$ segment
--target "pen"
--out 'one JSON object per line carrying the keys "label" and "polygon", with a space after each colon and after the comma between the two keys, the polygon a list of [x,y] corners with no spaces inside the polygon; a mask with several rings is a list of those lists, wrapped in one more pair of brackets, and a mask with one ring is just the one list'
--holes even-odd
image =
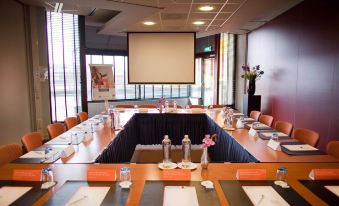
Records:
{"label": "pen", "polygon": [[264,198],[264,195],[262,194],[259,200],[255,205],[257,206],[261,203]]}
{"label": "pen", "polygon": [[87,198],[87,195],[84,195],[84,196],[68,204],[71,205],[72,205],[79,202],[84,199]]}

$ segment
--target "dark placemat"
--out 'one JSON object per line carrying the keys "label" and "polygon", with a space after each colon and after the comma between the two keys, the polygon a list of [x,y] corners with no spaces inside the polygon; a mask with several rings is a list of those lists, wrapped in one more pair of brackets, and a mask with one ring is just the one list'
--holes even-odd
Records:
{"label": "dark placemat", "polygon": [[339,180],[299,180],[301,183],[316,195],[328,204],[331,205],[339,205],[339,197],[324,187],[325,186],[339,186]]}
{"label": "dark placemat", "polygon": [[117,182],[98,182],[76,181],[66,181],[64,185],[48,200],[45,205],[54,206],[56,206],[65,205],[78,189],[83,186],[104,187],[105,187],[109,186],[110,188],[106,196],[101,204],[102,205],[125,205],[127,199],[129,194],[130,189],[121,189]]}
{"label": "dark placemat", "polygon": [[232,180],[226,181],[227,180],[223,180],[219,181],[225,195],[229,204],[238,206],[239,205],[243,206],[246,205],[253,205],[251,201],[242,188],[242,186],[272,186],[278,193],[283,199],[291,205],[296,205],[300,206],[305,205],[310,205],[307,201],[300,196],[294,189],[290,188],[281,188],[280,186],[276,186],[273,181],[236,181]]}
{"label": "dark placemat", "polygon": [[[255,130],[259,132],[262,131],[274,131],[274,129],[270,127],[257,127]],[[247,129],[251,129],[251,128],[250,124],[244,124],[244,127]]]}
{"label": "dark placemat", "polygon": [[287,148],[283,146],[286,145],[300,145],[305,143],[297,142],[285,142],[281,143],[281,150],[289,155],[322,155],[327,154],[321,151],[322,150],[310,151],[291,151],[287,149]]}
{"label": "dark placemat", "polygon": [[164,187],[167,186],[194,186],[196,189],[198,201],[200,206],[205,206],[203,205],[210,206],[216,206],[220,205],[219,200],[215,191],[215,189],[211,189],[207,190],[202,186],[200,181],[146,181],[145,184],[141,200],[139,204],[139,206],[156,206],[163,205]]}
{"label": "dark placemat", "polygon": [[7,186],[26,187],[32,187],[32,189],[30,190],[10,205],[16,206],[15,205],[21,206],[22,205],[32,205],[46,193],[50,190],[49,189],[43,190],[42,191],[41,186],[42,182],[38,181],[23,181],[5,180],[1,180],[0,183],[0,187]]}

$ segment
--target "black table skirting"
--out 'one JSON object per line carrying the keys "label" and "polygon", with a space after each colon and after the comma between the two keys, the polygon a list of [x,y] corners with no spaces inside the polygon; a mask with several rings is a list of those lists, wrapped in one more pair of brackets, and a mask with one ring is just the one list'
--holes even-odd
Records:
{"label": "black table skirting", "polygon": [[96,160],[97,163],[120,163],[129,162],[133,154],[137,144],[146,145],[161,144],[164,136],[167,134],[171,140],[173,145],[180,145],[184,135],[188,134],[192,144],[201,144],[205,134],[218,134],[218,140],[216,144],[208,148],[209,155],[212,162],[257,162],[257,160],[251,155],[238,143],[209,117],[205,114],[150,114],[136,113],[127,123],[124,128],[108,146]]}

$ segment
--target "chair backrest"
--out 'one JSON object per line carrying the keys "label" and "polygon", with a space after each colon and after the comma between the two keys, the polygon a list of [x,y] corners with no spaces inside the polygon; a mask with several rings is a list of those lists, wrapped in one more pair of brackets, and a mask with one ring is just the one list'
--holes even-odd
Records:
{"label": "chair backrest", "polygon": [[28,152],[34,149],[35,148],[40,147],[42,144],[42,139],[43,141],[41,134],[38,132],[33,132],[24,135],[21,140],[27,152]]}
{"label": "chair backrest", "polygon": [[298,128],[300,129],[295,129],[293,133],[293,138],[294,138],[306,144],[308,144],[315,147],[317,144],[319,140],[319,134],[316,132],[308,129],[302,128]]}
{"label": "chair backrest", "polygon": [[273,118],[274,120],[273,116],[267,115],[260,115],[259,119],[259,123],[260,122],[266,125],[271,127],[273,122]]}
{"label": "chair backrest", "polygon": [[339,141],[330,141],[327,145],[327,152],[328,154],[333,156],[339,159]]}
{"label": "chair backrest", "polygon": [[[172,108],[175,106],[173,104],[169,104],[169,107]],[[182,107],[179,105],[177,105],[177,108],[181,109]]]}
{"label": "chair backrest", "polygon": [[88,113],[86,112],[79,112],[77,115],[78,119],[80,123],[86,121],[88,118]]}
{"label": "chair backrest", "polygon": [[276,121],[274,125],[274,129],[285,134],[290,136],[293,129],[293,127],[292,123],[284,121]]}
{"label": "chair backrest", "polygon": [[152,104],[146,104],[142,105],[139,105],[138,108],[157,108],[157,106]]}
{"label": "chair backrest", "polygon": [[204,109],[204,106],[202,105],[189,105],[190,108],[199,108]]}
{"label": "chair backrest", "polygon": [[49,124],[47,127],[48,134],[50,138],[51,139],[52,139],[58,136],[66,131],[64,124],[59,123],[55,123],[53,124]]}
{"label": "chair backrest", "polygon": [[134,108],[134,105],[123,104],[119,104],[119,105],[114,106],[117,108]]}
{"label": "chair backrest", "polygon": [[209,105],[208,108],[223,108],[226,106],[224,105]]}
{"label": "chair backrest", "polygon": [[253,110],[253,111],[250,112],[250,118],[255,119],[255,121],[258,121],[261,114],[261,112]]}
{"label": "chair backrest", "polygon": [[64,122],[66,126],[67,131],[68,130],[77,125],[77,118],[75,117],[69,117],[65,119]]}
{"label": "chair backrest", "polygon": [[9,163],[23,155],[22,146],[23,145],[15,144],[9,144],[0,147],[0,165],[3,164]]}

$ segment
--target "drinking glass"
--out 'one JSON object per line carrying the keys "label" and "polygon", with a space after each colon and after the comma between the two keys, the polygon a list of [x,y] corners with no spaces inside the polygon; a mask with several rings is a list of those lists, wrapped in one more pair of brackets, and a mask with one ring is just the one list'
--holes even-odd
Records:
{"label": "drinking glass", "polygon": [[120,178],[119,178],[121,182],[130,181],[131,181],[131,177],[130,170],[128,167],[122,167],[120,170]]}

